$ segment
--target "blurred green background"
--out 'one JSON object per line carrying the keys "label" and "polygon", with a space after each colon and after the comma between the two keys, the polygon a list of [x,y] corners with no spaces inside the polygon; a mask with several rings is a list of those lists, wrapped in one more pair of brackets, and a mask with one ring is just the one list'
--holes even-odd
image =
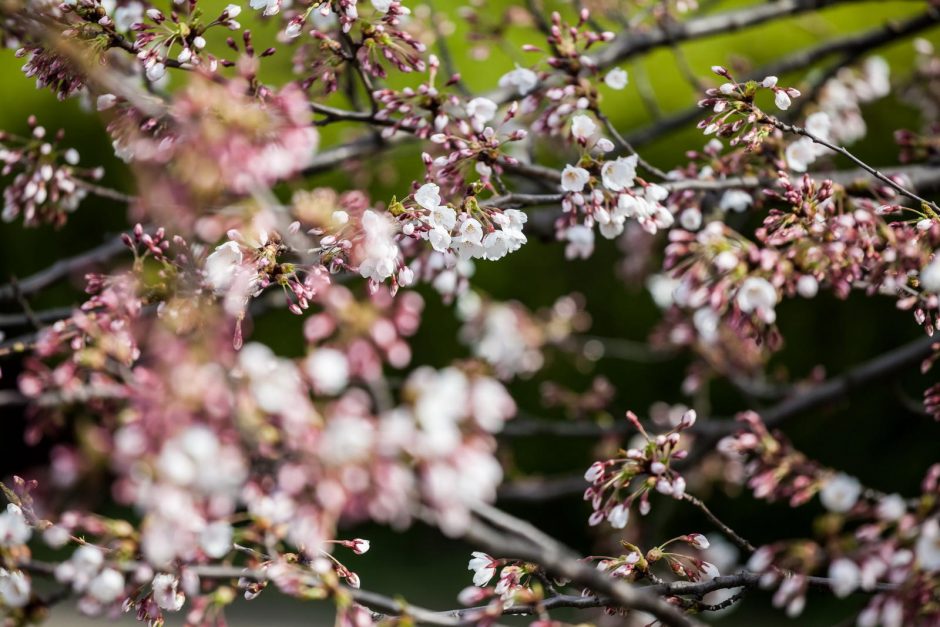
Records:
{"label": "blurred green background", "polygon": [[[932,381],[911,370],[897,379],[870,386],[847,401],[789,423],[786,430],[802,450],[826,464],[846,470],[877,489],[914,494],[926,468],[937,459],[940,426],[909,407]],[[576,291],[585,295],[594,335],[644,342],[659,315],[645,291],[623,285],[614,268],[621,254],[614,243],[599,239],[596,254],[588,261],[566,262],[561,245],[531,239],[527,246],[498,263],[478,263],[474,285],[500,299],[517,299],[532,308],[550,305],[559,296]],[[844,302],[823,294],[811,301],[783,302],[777,317],[786,343],[770,368],[802,378],[820,364],[832,375],[921,334],[909,313],[896,310],[892,300],[855,296]],[[678,46],[696,76],[711,82],[710,65],[739,61],[758,67],[829,38],[862,31],[924,11],[926,2],[860,2]],[[404,596],[413,602],[439,608],[456,606],[455,594],[471,581],[465,565],[472,548],[445,540],[424,527],[400,535],[371,527],[348,532],[373,539],[371,552],[348,563],[360,573],[365,588]],[[20,71],[22,61],[6,50],[0,56],[0,128],[23,134],[30,113],[51,131],[64,127],[67,145],[78,149],[86,166],[104,165],[107,185],[133,192],[127,167],[115,159],[99,118],[74,99],[60,104],[48,90],[40,91]],[[538,384],[547,379],[584,391],[595,375],[605,375],[618,390],[610,410],[616,417],[629,408],[644,416],[653,401],[688,402],[679,391],[687,360],[681,356],[663,362],[641,363],[605,358],[594,364],[554,359],[538,379],[512,384],[521,409],[553,420],[563,417],[541,406]],[[4,276],[24,277],[61,257],[87,250],[128,225],[124,206],[94,197],[87,199],[63,229],[23,229],[21,222],[0,225],[0,267]],[[655,118],[638,94],[637,83],[648,82],[662,115],[690,107],[700,96],[685,79],[674,51],[664,48],[625,64],[631,83],[622,93],[604,89],[604,110],[622,132],[644,127]],[[534,28],[509,28],[503,46],[491,46],[492,56],[482,61],[471,56],[458,2],[438,2],[432,7],[445,33],[458,69],[473,91],[492,90],[500,74],[531,59],[517,50],[521,44],[543,42]],[[715,495],[712,510],[755,543],[810,534],[815,503],[794,512],[785,507]],[[405,194],[412,179],[421,176],[421,162],[415,147],[402,147],[367,164],[368,179],[351,179],[343,173],[320,175],[294,187],[365,187],[376,201]],[[545,437],[509,443],[510,474],[578,475],[591,463],[591,442]],[[920,127],[916,112],[893,95],[864,108],[869,134],[853,151],[876,166],[897,162],[892,131]],[[766,596],[756,592],[725,620],[732,625],[829,625],[847,617],[862,600],[859,596],[839,603],[811,593],[806,614],[795,622],[770,609]],[[454,313],[432,292],[423,289],[427,302],[423,328],[414,341],[415,364],[442,365],[469,352],[457,342]],[[589,508],[576,496],[537,505],[504,504],[588,554],[597,540],[585,529]],[[330,607],[277,601],[264,597],[234,614],[233,624],[326,624]],[[649,520],[641,523],[646,537],[663,539],[695,529],[712,532],[707,523],[689,509],[659,500]],[[303,352],[299,318],[277,310],[256,321],[254,335],[286,356]],[[647,159],[664,169],[683,163],[685,151],[705,144],[692,124],[641,149]],[[3,475],[41,461],[43,452],[26,450],[18,438],[22,416],[7,410],[0,427],[5,459],[0,464]],[[877,51],[891,63],[893,82],[902,83],[910,73],[914,50],[909,39]],[[80,303],[82,294],[75,283],[59,285],[30,300],[35,309]],[[730,385],[715,384],[709,397],[714,414],[725,416],[748,407]],[[262,65],[261,80],[277,85],[290,78],[290,51],[282,50]],[[274,43],[275,23],[257,23],[246,4],[240,19],[254,31],[257,49]],[[352,138],[362,130],[344,123],[322,129],[324,148]],[[509,0],[488,1],[480,10],[495,21],[513,3]],[[709,13],[752,4],[703,1]],[[5,362],[1,386],[11,385],[17,366]],[[573,15],[571,3],[547,1],[546,6]],[[808,73],[780,77],[783,85],[799,85]],[[54,620],[56,625],[89,624],[65,614]],[[940,32],[934,28],[922,36],[940,46]],[[406,1],[418,16],[431,7]],[[199,6],[222,8],[227,2],[203,2]],[[209,46],[222,49],[218,34]],[[327,102],[348,107],[338,96]]]}

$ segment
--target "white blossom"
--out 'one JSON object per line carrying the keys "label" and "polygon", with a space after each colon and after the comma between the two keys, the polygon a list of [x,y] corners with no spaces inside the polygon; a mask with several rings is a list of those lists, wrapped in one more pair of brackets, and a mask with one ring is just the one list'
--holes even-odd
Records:
{"label": "white blossom", "polygon": [[743,212],[752,204],[753,200],[752,195],[743,190],[737,189],[730,189],[724,192],[720,201],[719,206],[722,211],[726,211]]}
{"label": "white blossom", "polygon": [[29,541],[32,534],[32,530],[26,520],[20,507],[12,503],[8,503],[5,511],[0,516],[0,546],[7,547],[22,545]]}
{"label": "white blossom", "polygon": [[397,268],[399,256],[399,250],[393,238],[394,228],[390,218],[384,213],[380,214],[367,209],[363,214],[361,222],[366,236],[361,247],[362,257],[359,266],[359,273],[363,278],[367,278],[376,283],[380,283],[394,274]]}
{"label": "white blossom", "polygon": [[703,218],[701,210],[697,207],[693,206],[685,209],[680,215],[679,222],[683,229],[690,231],[698,230],[701,227]]}
{"label": "white blossom", "polygon": [[582,114],[578,114],[573,117],[571,123],[571,134],[575,139],[586,140],[593,136],[597,129],[597,125],[588,115]]}
{"label": "white blossom", "polygon": [[775,91],[775,103],[778,108],[782,110],[787,110],[791,104],[791,100],[789,96],[785,90],[780,89]]}
{"label": "white blossom", "polygon": [[199,542],[200,546],[207,556],[215,559],[219,559],[225,556],[232,548],[233,529],[230,523],[224,520],[219,520],[208,524],[200,533],[200,537]]}
{"label": "white blossom", "polygon": [[95,599],[103,604],[110,604],[122,596],[125,585],[125,580],[123,575],[119,572],[111,568],[106,568],[99,573],[89,584],[87,592]]}
{"label": "white blossom", "polygon": [[146,67],[145,74],[148,80],[152,82],[156,82],[160,80],[165,76],[166,68],[164,64],[159,62],[155,62]]}
{"label": "white blossom", "polygon": [[703,561],[700,568],[703,576],[706,580],[714,579],[721,576],[719,569],[713,564],[707,561]]}
{"label": "white blossom", "polygon": [[612,507],[607,516],[607,519],[611,526],[618,529],[623,529],[627,525],[629,518],[629,508],[621,503]]}
{"label": "white blossom", "polygon": [[805,124],[806,130],[812,134],[822,139],[828,139],[830,134],[831,124],[831,120],[828,114],[822,111],[811,113],[807,118]]}
{"label": "white blossom", "polygon": [[564,169],[561,176],[561,185],[564,190],[570,192],[581,192],[590,179],[590,173],[585,169],[568,164]]}
{"label": "white blossom", "polygon": [[811,139],[804,137],[789,144],[785,151],[785,155],[789,169],[799,172],[805,172],[812,163],[816,160],[818,153],[815,145]]}
{"label": "white blossom", "polygon": [[740,309],[745,313],[756,312],[766,323],[771,324],[774,320],[774,308],[777,302],[777,293],[775,288],[765,279],[758,277],[748,277],[743,282],[736,295],[736,301]]}
{"label": "white blossom", "polygon": [[115,95],[108,93],[101,95],[97,97],[96,102],[96,111],[102,111],[107,110],[111,108],[115,105],[117,101],[117,97]]}
{"label": "white blossom", "polygon": [[498,229],[489,233],[483,238],[482,242],[485,258],[491,260],[498,260],[505,256],[509,250],[509,236],[503,231]]}
{"label": "white blossom", "polygon": [[391,6],[393,0],[371,0],[373,7],[379,12],[383,14],[387,14]]}
{"label": "white blossom", "polygon": [[459,230],[460,241],[475,244],[481,244],[483,235],[483,231],[482,226],[479,221],[473,218],[468,218],[461,223]]}
{"label": "white blossom", "polygon": [[622,90],[628,85],[628,73],[621,68],[615,67],[608,71],[604,79],[605,84],[610,88],[616,90]]}
{"label": "white blossom", "polygon": [[428,217],[428,223],[434,227],[439,227],[450,233],[456,225],[456,212],[453,208],[446,205],[442,205],[430,210]]}
{"label": "white blossom", "polygon": [[619,192],[632,187],[636,174],[636,169],[638,158],[635,154],[628,157],[621,157],[614,160],[605,162],[601,170],[602,180],[605,187],[612,191]]}
{"label": "white blossom", "polygon": [[903,517],[907,510],[907,505],[905,499],[899,494],[894,494],[887,495],[881,499],[876,508],[876,514],[882,520],[891,522],[896,521]]}
{"label": "white blossom", "polygon": [[929,572],[940,571],[940,525],[937,518],[931,518],[924,523],[921,528],[921,532],[916,544],[915,551],[918,564],[922,570]]}
{"label": "white blossom", "polygon": [[661,309],[668,309],[674,302],[674,294],[680,283],[680,281],[664,274],[654,274],[649,277],[646,282],[646,286],[651,295],[654,303]]}
{"label": "white blossom", "polygon": [[840,558],[833,561],[830,565],[828,576],[831,581],[830,586],[834,594],[839,598],[844,598],[857,589],[860,583],[860,570],[855,562],[846,558]]}
{"label": "white blossom", "polygon": [[468,564],[468,570],[474,571],[473,582],[475,586],[482,587],[486,586],[495,574],[494,559],[487,554],[482,552],[472,552],[472,558]]}
{"label": "white blossom", "polygon": [[280,10],[281,0],[250,0],[250,7],[257,10],[259,9],[263,9],[263,15],[268,16],[277,14]]}
{"label": "white blossom", "polygon": [[477,97],[469,101],[466,106],[466,112],[472,118],[483,123],[490,121],[495,117],[498,107],[496,103],[489,99],[484,97]]}
{"label": "white blossom", "polygon": [[25,606],[29,602],[31,590],[31,582],[22,571],[10,571],[0,568],[0,604],[9,608],[20,608]]}
{"label": "white blossom", "polygon": [[305,371],[313,383],[315,389],[322,394],[335,395],[342,391],[347,386],[349,375],[349,365],[345,353],[335,349],[327,348],[319,348],[306,358],[304,365]]}
{"label": "white blossom", "polygon": [[617,216],[604,223],[599,224],[598,230],[605,239],[614,239],[624,232],[625,218],[621,216]]}
{"label": "white blossom", "polygon": [[926,292],[937,294],[940,293],[940,255],[934,255],[934,257],[920,273],[920,288]]}
{"label": "white blossom", "polygon": [[861,494],[862,486],[856,478],[843,473],[837,473],[825,483],[820,491],[820,499],[824,507],[833,513],[847,513],[856,503]]}
{"label": "white blossom", "polygon": [[422,207],[430,211],[437,209],[441,203],[441,198],[438,185],[432,183],[428,183],[423,185],[415,192],[414,197],[415,201]]}
{"label": "white blossom", "polygon": [[217,247],[215,251],[207,257],[205,264],[205,270],[207,285],[217,294],[221,294],[227,291],[234,282],[243,261],[243,256],[240,246],[235,241],[229,241]]}
{"label": "white blossom", "polygon": [[439,252],[447,252],[451,244],[452,238],[448,230],[438,226],[434,226],[428,233],[428,239],[434,249]]}
{"label": "white blossom", "polygon": [[707,344],[713,344],[718,338],[718,334],[720,319],[719,315],[710,307],[703,307],[695,311],[692,319],[693,325],[701,340]]}
{"label": "white blossom", "polygon": [[587,259],[593,253],[594,245],[594,234],[591,228],[584,225],[573,225],[566,230],[564,236],[568,243],[565,250],[565,255],[568,260],[578,258]]}
{"label": "white blossom", "polygon": [[519,94],[524,96],[534,89],[538,83],[538,77],[535,72],[529,69],[518,66],[515,69],[502,76],[499,81],[499,86],[503,88],[515,88]]}
{"label": "white blossom", "polygon": [[185,596],[182,591],[178,590],[179,579],[174,574],[168,574],[163,573],[155,575],[152,582],[153,597],[158,606],[162,609],[175,612],[181,609],[185,601]]}
{"label": "white blossom", "polygon": [[796,288],[799,295],[805,298],[814,298],[818,292],[819,285],[817,280],[812,275],[802,275],[797,281]]}

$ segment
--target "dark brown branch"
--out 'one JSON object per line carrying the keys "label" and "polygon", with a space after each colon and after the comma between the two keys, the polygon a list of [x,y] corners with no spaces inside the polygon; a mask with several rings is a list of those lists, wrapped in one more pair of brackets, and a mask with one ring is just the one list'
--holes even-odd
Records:
{"label": "dark brown branch", "polygon": [[[719,192],[731,189],[750,189],[776,186],[777,179],[752,176],[744,176],[713,180],[699,180],[693,179],[663,182],[662,186],[672,192],[688,190],[708,192]],[[900,177],[910,183],[909,188],[922,192],[940,189],[940,168],[921,165],[895,167],[885,170],[881,173],[890,177]],[[510,207],[537,206],[557,206],[563,198],[562,193],[532,194],[508,193],[486,199],[480,202],[486,206]],[[872,176],[868,170],[858,168],[846,170],[810,172],[817,180],[830,180],[856,193],[863,193],[870,188]],[[506,167],[515,173],[547,182],[554,181],[561,174],[556,170],[542,166],[520,163]]]}
{"label": "dark brown branch", "polygon": [[680,627],[692,627],[702,624],[659,597],[650,589],[640,589],[608,576],[590,565],[580,561],[574,552],[554,540],[547,544],[538,544],[524,536],[528,523],[517,521],[523,525],[518,529],[514,529],[512,534],[492,528],[474,519],[464,533],[464,538],[499,556],[526,561],[542,566],[547,573],[557,578],[565,579],[594,591],[600,597],[609,598],[614,606],[643,611],[652,614],[664,625]]}
{"label": "dark brown branch", "polygon": [[607,67],[632,57],[660,47],[672,45],[682,42],[735,32],[771,21],[782,18],[837,5],[856,0],[779,0],[774,2],[762,2],[740,9],[700,17],[645,32],[623,32],[597,55],[597,62],[602,67]]}
{"label": "dark brown branch", "polygon": [[773,126],[782,131],[806,137],[813,142],[841,155],[847,158],[873,176],[894,189],[900,194],[919,203],[923,206],[928,206],[940,215],[940,208],[937,204],[922,197],[903,186],[893,179],[860,159],[843,147],[834,144],[810,132],[802,127],[788,124],[772,116],[764,115],[758,121]]}
{"label": "dark brown branch", "polygon": [[[802,391],[798,391],[788,398],[766,410],[759,412],[766,425],[774,427],[790,418],[834,401],[846,398],[854,391],[861,389],[873,382],[889,377],[900,370],[919,363],[937,349],[937,339],[925,336],[856,366],[845,373]],[[736,429],[731,423],[716,431],[730,433]]]}
{"label": "dark brown branch", "polygon": [[22,327],[32,324],[35,320],[42,324],[47,324],[52,323],[70,316],[75,309],[71,307],[57,307],[49,309],[33,312],[32,316],[25,314],[0,314],[0,328]]}
{"label": "dark brown branch", "polygon": [[756,547],[737,533],[729,526],[720,520],[707,506],[703,501],[685,492],[683,499],[697,508],[717,527],[732,541],[740,548],[744,551],[749,554],[756,551]]}
{"label": "dark brown branch", "polygon": [[[414,605],[370,591],[343,587],[343,592],[351,597],[356,602],[385,616],[398,616],[407,615],[420,624],[443,626],[456,626],[477,624],[470,620],[471,610],[436,611]],[[231,580],[246,579],[261,582],[269,581],[269,577],[264,569],[249,569],[236,566],[208,564],[187,566],[187,571],[205,579]],[[20,566],[24,570],[33,574],[48,576],[54,575],[56,565],[49,562],[31,561]],[[112,566],[126,573],[133,573],[144,564],[138,562],[113,563]]]}
{"label": "dark brown branch", "polygon": [[[764,422],[770,427],[778,426],[791,418],[849,396],[853,391],[864,388],[874,382],[889,377],[899,371],[919,363],[937,349],[937,340],[925,336],[861,364],[840,375],[808,388],[797,389],[792,395],[767,409],[759,412]],[[596,423],[540,420],[519,420],[508,422],[502,434],[508,437],[527,437],[535,435],[557,435],[561,437],[595,438],[632,432],[633,428],[623,419],[611,425],[600,425]],[[500,499],[527,502],[535,502],[563,498],[582,493],[588,485],[580,475],[539,479],[527,479],[502,485],[498,493]],[[703,437],[696,444],[697,448],[686,462],[690,463],[709,452],[717,439],[735,432],[739,427],[736,421],[729,419],[704,420],[699,418],[692,430]]]}

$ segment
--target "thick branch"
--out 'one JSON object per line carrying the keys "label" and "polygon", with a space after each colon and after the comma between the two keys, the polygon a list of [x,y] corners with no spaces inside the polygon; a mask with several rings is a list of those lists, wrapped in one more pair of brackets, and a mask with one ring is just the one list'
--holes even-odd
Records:
{"label": "thick branch", "polygon": [[[466,539],[499,556],[526,561],[542,566],[548,574],[567,580],[590,589],[602,597],[608,597],[615,606],[647,612],[653,615],[664,625],[690,627],[702,624],[649,591],[636,588],[610,577],[578,559],[576,554],[556,541],[537,543],[526,536],[528,524],[519,520],[513,535],[493,529],[477,520],[473,520],[463,535]],[[513,518],[507,514],[501,512],[499,524],[504,525],[506,517]]]}
{"label": "thick branch", "polygon": [[688,21],[654,29],[645,33],[623,32],[610,44],[597,55],[597,62],[602,67],[607,67],[637,55],[656,48],[715,35],[722,35],[752,27],[774,20],[858,0],[779,0],[774,2],[762,2],[740,9],[696,18]]}
{"label": "thick branch", "polygon": [[[767,409],[758,412],[769,427],[779,426],[788,419],[849,396],[853,392],[920,362],[937,349],[937,339],[923,337],[865,362],[836,377],[810,387],[796,390],[794,394]],[[529,420],[508,422],[502,433],[508,437],[523,437],[537,435],[556,435],[562,437],[576,437],[595,438],[632,432],[632,425],[623,420],[607,425],[588,422],[578,422]],[[499,499],[523,502],[538,502],[563,498],[583,493],[587,486],[582,476],[576,475],[551,478],[527,479],[502,485],[498,493]],[[737,430],[739,423],[730,419],[700,420],[693,426],[693,431],[703,436],[692,456],[686,461],[691,462],[708,452],[716,440]]]}
{"label": "thick branch", "polygon": [[128,250],[120,236],[104,243],[93,249],[70,258],[62,259],[45,269],[17,282],[17,284],[9,284],[0,286],[0,301],[13,300],[17,297],[17,293],[27,295],[35,293],[67,276],[105,262]]}
{"label": "thick branch", "polygon": [[[345,587],[342,590],[358,603],[386,616],[408,615],[420,624],[444,626],[456,626],[477,624],[466,616],[471,614],[470,610],[450,611],[436,611],[417,606],[370,591]],[[186,566],[186,570],[203,579],[228,580],[246,579],[259,582],[265,582],[271,580],[264,568],[251,569],[219,564]],[[56,565],[49,562],[31,561],[20,566],[23,570],[35,574],[47,576],[54,575]],[[144,564],[139,562],[114,563],[111,566],[126,573],[134,573]],[[316,581],[312,579],[312,584],[316,586]]]}

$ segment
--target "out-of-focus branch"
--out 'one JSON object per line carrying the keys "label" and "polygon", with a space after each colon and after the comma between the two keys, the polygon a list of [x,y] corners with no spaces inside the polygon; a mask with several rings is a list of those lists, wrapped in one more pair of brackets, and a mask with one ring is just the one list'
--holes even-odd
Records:
{"label": "out-of-focus branch", "polygon": [[14,300],[18,293],[25,295],[33,294],[69,275],[108,261],[128,250],[121,237],[116,237],[90,250],[72,257],[61,259],[45,269],[18,281],[16,285],[12,284],[0,285],[0,301]]}
{"label": "out-of-focus branch", "polygon": [[779,0],[774,2],[762,2],[740,9],[700,17],[643,32],[623,32],[597,55],[598,66],[607,67],[653,49],[678,43],[738,31],[782,18],[858,0]]}
{"label": "out-of-focus branch", "polygon": [[[773,63],[763,66],[744,77],[748,80],[757,80],[770,75],[781,75],[806,68],[830,55],[839,54],[847,55],[847,62],[858,58],[868,52],[901,39],[912,36],[937,24],[940,19],[940,15],[934,8],[924,13],[903,22],[890,22],[882,26],[859,34],[833,39],[814,47],[795,52]],[[651,124],[625,134],[625,139],[635,146],[647,144],[700,118],[702,109],[694,105],[660,119]]]}
{"label": "out-of-focus branch", "polygon": [[37,321],[42,324],[48,324],[69,317],[74,310],[72,307],[58,307],[50,309],[35,311],[30,315],[25,313],[19,314],[0,314],[0,329],[14,327],[21,327],[30,325]]}
{"label": "out-of-focus branch", "polygon": [[[772,428],[780,425],[787,420],[827,404],[847,397],[853,392],[920,362],[940,347],[936,339],[925,336],[863,363],[838,376],[808,388],[797,388],[792,395],[772,406],[759,412],[765,424]],[[594,438],[631,432],[633,427],[623,419],[611,425],[583,422],[521,420],[508,422],[502,433],[508,437],[523,437],[537,435],[557,435],[561,437],[577,437]],[[581,493],[588,487],[583,477],[578,475],[551,478],[527,479],[505,484],[499,488],[499,499],[525,502],[536,502],[563,498]],[[683,462],[687,465],[693,463],[711,450],[717,440],[738,430],[738,422],[728,419],[700,420],[690,430],[701,435],[692,454]]]}

